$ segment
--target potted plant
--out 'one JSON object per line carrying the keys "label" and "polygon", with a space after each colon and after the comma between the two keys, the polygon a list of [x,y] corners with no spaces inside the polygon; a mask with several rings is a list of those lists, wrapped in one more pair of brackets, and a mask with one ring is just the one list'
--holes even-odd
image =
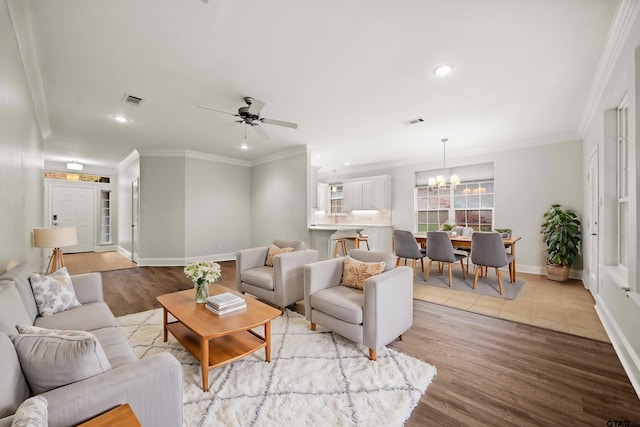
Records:
{"label": "potted plant", "polygon": [[556,204],[552,204],[548,211],[544,213],[544,221],[541,231],[545,243],[547,247],[548,260],[547,265],[547,275],[550,280],[561,281],[567,281],[571,266],[575,258],[580,252],[581,231],[580,227],[581,223],[574,211],[562,209],[560,205]]}

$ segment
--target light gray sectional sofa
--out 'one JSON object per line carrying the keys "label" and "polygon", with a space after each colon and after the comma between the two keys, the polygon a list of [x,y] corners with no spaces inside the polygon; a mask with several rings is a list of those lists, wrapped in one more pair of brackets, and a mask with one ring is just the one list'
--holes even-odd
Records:
{"label": "light gray sectional sofa", "polygon": [[41,393],[48,403],[48,421],[50,427],[76,425],[124,403],[128,403],[143,426],[181,426],[183,405],[182,386],[182,369],[180,364],[170,353],[159,353],[139,360],[135,355],[126,338],[117,326],[115,318],[103,299],[102,278],[99,272],[71,276],[76,297],[82,305],[45,317],[40,317],[28,278],[35,270],[23,263],[0,275],[0,382],[0,427],[9,426],[19,405],[33,394],[21,367],[18,354],[11,337],[18,335],[16,325],[25,323],[43,328],[86,331],[93,333],[103,349],[111,369],[93,376]]}

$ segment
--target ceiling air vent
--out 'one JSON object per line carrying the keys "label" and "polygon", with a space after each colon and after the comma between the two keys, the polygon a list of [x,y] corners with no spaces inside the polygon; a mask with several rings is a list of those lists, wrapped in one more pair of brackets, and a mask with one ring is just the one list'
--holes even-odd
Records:
{"label": "ceiling air vent", "polygon": [[123,98],[122,102],[127,103],[134,105],[138,105],[143,102],[143,98],[137,97],[129,94],[125,94],[124,98]]}
{"label": "ceiling air vent", "polygon": [[414,119],[402,122],[405,126],[419,123],[424,122],[424,119],[422,118],[418,118]]}

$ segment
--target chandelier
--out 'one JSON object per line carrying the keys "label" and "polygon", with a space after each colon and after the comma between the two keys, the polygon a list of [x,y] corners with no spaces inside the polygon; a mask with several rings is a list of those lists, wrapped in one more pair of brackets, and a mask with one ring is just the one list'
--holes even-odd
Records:
{"label": "chandelier", "polygon": [[[443,188],[450,184],[455,190],[455,186],[460,184],[460,180],[458,176],[454,174],[450,176],[448,185],[443,175],[438,175],[435,177],[430,177],[428,180],[428,185],[431,187],[436,187]],[[443,174],[446,169],[446,142],[448,141],[447,137],[442,139],[443,147]]]}

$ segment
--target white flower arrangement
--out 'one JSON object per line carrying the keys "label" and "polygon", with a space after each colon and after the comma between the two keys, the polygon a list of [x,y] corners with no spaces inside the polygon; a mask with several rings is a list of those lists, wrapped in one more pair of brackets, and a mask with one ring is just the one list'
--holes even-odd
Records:
{"label": "white flower arrangement", "polygon": [[198,261],[200,262],[191,263],[184,267],[184,275],[195,283],[211,283],[217,281],[221,275],[221,269],[219,264],[211,261]]}

